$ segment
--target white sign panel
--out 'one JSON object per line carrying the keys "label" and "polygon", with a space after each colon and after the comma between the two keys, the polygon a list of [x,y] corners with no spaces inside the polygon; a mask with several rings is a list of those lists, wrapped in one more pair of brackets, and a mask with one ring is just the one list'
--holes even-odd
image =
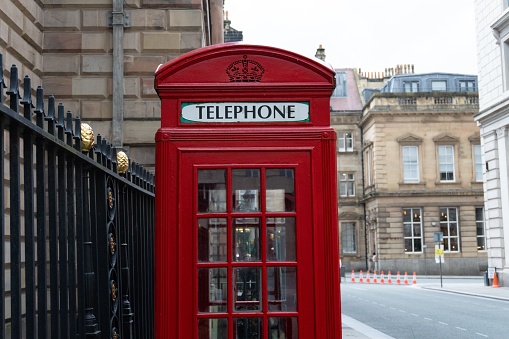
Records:
{"label": "white sign panel", "polygon": [[181,106],[181,112],[180,121],[186,123],[236,123],[240,122],[257,123],[290,122],[310,122],[309,102],[234,102],[206,103],[184,102]]}

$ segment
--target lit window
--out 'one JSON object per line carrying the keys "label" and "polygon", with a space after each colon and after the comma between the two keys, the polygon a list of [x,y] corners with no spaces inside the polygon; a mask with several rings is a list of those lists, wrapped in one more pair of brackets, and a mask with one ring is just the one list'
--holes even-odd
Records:
{"label": "lit window", "polygon": [[459,228],[456,208],[439,208],[440,228],[440,232],[443,232],[444,251],[455,252],[459,252]]}
{"label": "lit window", "polygon": [[356,253],[356,224],[351,222],[344,222],[342,223],[341,224],[341,248],[343,253]]}
{"label": "lit window", "polygon": [[402,146],[403,167],[404,181],[406,183],[414,182],[419,182],[419,174],[418,151],[418,146]]}
{"label": "lit window", "polygon": [[421,209],[419,208],[404,208],[403,211],[404,242],[405,253],[411,253],[422,252],[423,238],[422,226]]}
{"label": "lit window", "polygon": [[354,174],[346,174],[344,173],[340,175],[340,196],[343,197],[351,196],[355,196],[355,187]]}
{"label": "lit window", "polygon": [[439,173],[441,182],[454,182],[455,180],[454,171],[455,173],[454,154],[454,146],[450,145],[438,145],[438,151]]}
{"label": "lit window", "polygon": [[338,132],[338,151],[341,152],[352,152],[353,150],[353,134],[350,132]]}
{"label": "lit window", "polygon": [[337,72],[335,76],[336,82],[336,86],[332,95],[334,97],[346,97],[347,95],[347,76],[346,72]]}
{"label": "lit window", "polygon": [[417,81],[405,81],[404,83],[403,81],[404,91],[405,92],[418,92],[419,90],[419,82]]}
{"label": "lit window", "polygon": [[481,145],[474,145],[474,155],[475,175],[475,181],[479,182],[483,181],[483,174],[482,169],[483,171],[482,160],[481,149]]}
{"label": "lit window", "polygon": [[482,251],[487,250],[486,245],[486,232],[485,227],[484,208],[480,207],[475,209],[476,215],[476,220],[477,242],[477,247],[478,251]]}
{"label": "lit window", "polygon": [[446,91],[447,89],[447,83],[445,80],[442,80],[438,81],[431,81],[431,87],[432,91]]}
{"label": "lit window", "polygon": [[459,86],[460,92],[475,92],[475,81],[471,80],[465,80],[463,81],[459,81]]}

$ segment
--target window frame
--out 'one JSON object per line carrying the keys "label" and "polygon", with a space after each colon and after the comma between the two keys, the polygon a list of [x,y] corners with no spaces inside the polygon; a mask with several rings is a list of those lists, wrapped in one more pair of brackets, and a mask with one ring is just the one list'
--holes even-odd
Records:
{"label": "window frame", "polygon": [[[424,237],[422,215],[422,208],[414,207],[405,207],[402,212],[403,228],[404,249],[407,254],[423,253],[424,241]],[[412,249],[409,251],[406,250],[405,242],[410,239],[412,243]],[[405,236],[405,225],[410,225],[411,232],[411,236]],[[414,230],[415,232],[415,226],[418,226],[420,231],[420,236],[416,236]],[[420,250],[415,250],[416,246],[416,240],[420,240]],[[405,222],[405,216],[410,213],[410,221]],[[417,214],[419,217],[415,217]],[[419,221],[415,221],[416,218]]]}
{"label": "window frame", "polygon": [[336,73],[335,71],[335,76],[336,86],[332,94],[332,97],[346,97],[348,96],[347,85],[348,81],[347,80],[347,72],[343,71],[337,71]]}
{"label": "window frame", "polygon": [[[420,172],[419,149],[419,145],[410,145],[406,144],[408,145],[401,145],[402,176],[403,182],[404,183],[419,183],[420,181]],[[411,163],[407,164],[405,160],[405,149],[409,149],[412,148],[416,150],[415,159],[415,163]],[[409,166],[415,167],[416,174],[416,178],[407,178],[407,173],[406,169],[408,165]]]}
{"label": "window frame", "polygon": [[[447,85],[447,80],[441,79],[434,79],[436,80],[431,80],[431,85],[430,87],[432,92],[447,92],[448,84]],[[441,83],[445,84],[445,87],[442,89],[436,89],[434,88],[434,84],[438,84]]]}
{"label": "window frame", "polygon": [[[419,92],[419,81],[413,81],[409,80],[411,81],[403,81],[403,92],[408,93],[414,93]],[[407,85],[409,87],[407,88]]]}
{"label": "window frame", "polygon": [[482,148],[480,144],[473,144],[472,147],[472,155],[474,175],[473,177],[475,182],[483,182],[483,167],[482,152]]}
{"label": "window frame", "polygon": [[[353,152],[354,150],[354,133],[351,131],[339,131],[338,130],[337,135],[338,145],[337,143],[338,152]],[[350,148],[348,145],[348,141],[350,141]],[[349,135],[350,137],[347,136]]]}
{"label": "window frame", "polygon": [[[456,182],[456,152],[454,144],[437,144],[437,160],[438,178],[441,183],[452,183]],[[441,160],[441,149],[447,149],[445,148],[452,150],[452,154],[444,154],[448,159],[446,160],[452,160],[452,162],[449,161],[445,163]],[[447,171],[445,168],[443,172],[441,167],[444,166],[447,168],[452,165],[452,171]],[[447,174],[452,172],[452,179],[447,179]],[[442,173],[446,175],[446,179],[442,179]]]}
{"label": "window frame", "polygon": [[[478,252],[486,252],[487,250],[487,242],[486,227],[485,214],[485,210],[484,206],[482,207],[476,207],[475,210],[476,228],[477,244],[477,248]],[[483,238],[484,248],[480,249],[479,242],[479,238]],[[478,218],[478,210],[481,210],[482,219],[480,221]],[[482,228],[483,233],[479,235],[479,225],[482,224]]]}
{"label": "window frame", "polygon": [[[459,92],[476,92],[476,81],[474,80],[470,80],[464,79],[466,80],[459,80],[458,83]],[[466,85],[467,86],[462,86],[462,84]],[[472,85],[470,88],[469,84]]]}
{"label": "window frame", "polygon": [[[341,224],[341,253],[344,254],[357,254],[357,226],[356,222],[350,221],[342,221]],[[352,228],[351,232],[346,231],[343,229],[349,226]],[[351,246],[345,245],[345,241],[352,245]],[[351,249],[349,248],[353,247],[353,249],[348,251],[344,250],[347,249]]]}
{"label": "window frame", "polygon": [[[341,173],[339,176],[339,185],[340,183],[339,196],[342,197],[355,197],[355,174],[353,173]],[[342,192],[346,192],[343,195]]]}
{"label": "window frame", "polygon": [[[461,251],[460,236],[460,229],[458,207],[439,207],[440,231],[443,233],[444,249],[445,252],[458,253]],[[457,239],[457,250],[451,250],[451,239]],[[455,221],[451,221],[450,211],[454,211],[455,215]],[[451,230],[453,226],[456,231],[456,235],[451,235]],[[442,231],[447,226],[447,232]],[[447,240],[447,247],[445,246]]]}

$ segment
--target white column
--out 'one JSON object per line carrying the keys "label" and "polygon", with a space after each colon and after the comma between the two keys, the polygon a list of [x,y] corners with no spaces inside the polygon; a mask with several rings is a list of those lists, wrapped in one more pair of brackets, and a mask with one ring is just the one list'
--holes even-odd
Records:
{"label": "white column", "polygon": [[509,206],[509,157],[508,159],[509,145],[508,130],[507,126],[496,129],[498,151],[500,178],[500,196],[501,202],[500,206],[502,214],[502,219],[504,242],[504,249],[505,258],[503,258],[503,264],[506,269],[509,265],[508,261],[509,257],[509,208],[506,207]]}

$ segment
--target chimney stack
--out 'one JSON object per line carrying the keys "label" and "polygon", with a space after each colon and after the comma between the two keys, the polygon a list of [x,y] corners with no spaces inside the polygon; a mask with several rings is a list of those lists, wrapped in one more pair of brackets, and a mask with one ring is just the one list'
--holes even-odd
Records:
{"label": "chimney stack", "polygon": [[325,53],[325,49],[321,47],[323,46],[320,43],[319,47],[316,52],[315,57],[323,61],[325,61],[326,56]]}

